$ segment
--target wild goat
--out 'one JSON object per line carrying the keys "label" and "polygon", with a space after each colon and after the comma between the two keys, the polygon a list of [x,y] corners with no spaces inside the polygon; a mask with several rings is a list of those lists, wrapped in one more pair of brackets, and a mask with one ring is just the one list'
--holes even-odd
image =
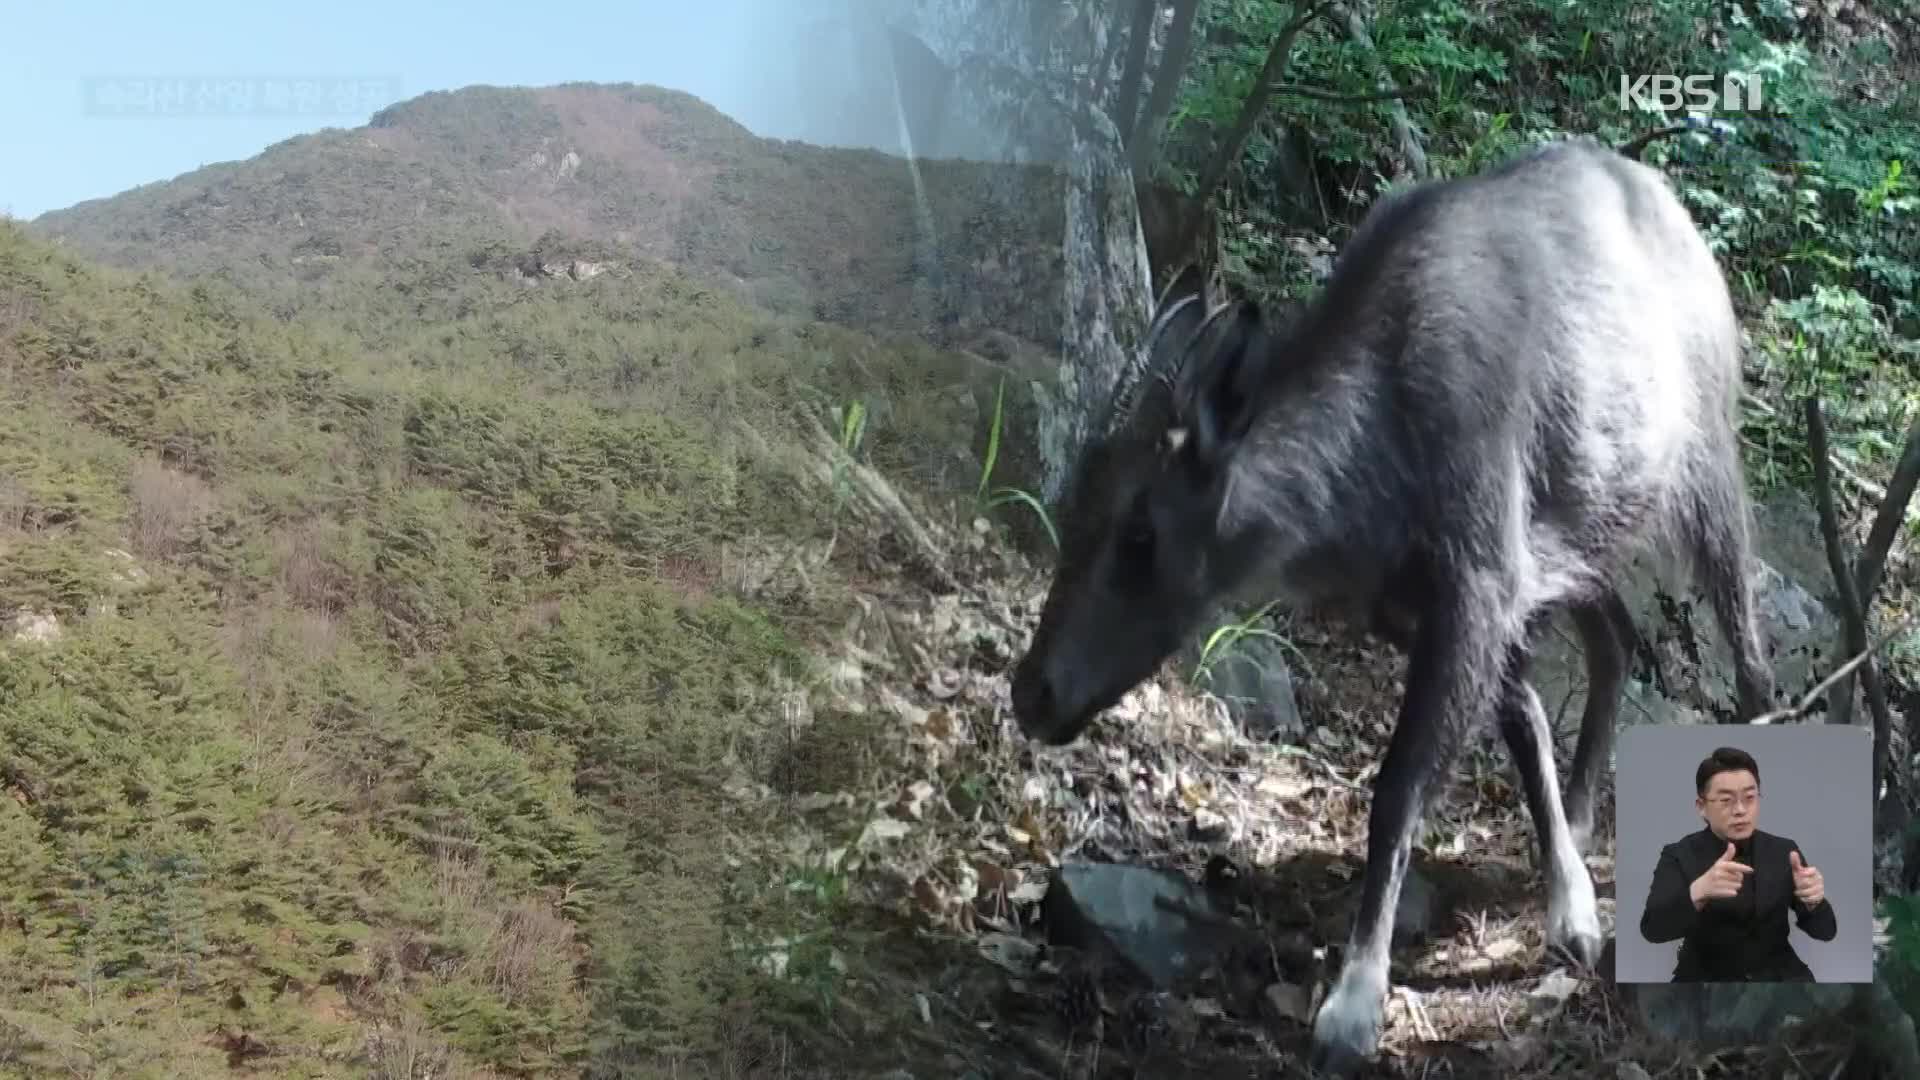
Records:
{"label": "wild goat", "polygon": [[[1748,591],[1749,509],[1733,420],[1741,369],[1736,315],[1715,259],[1660,173],[1586,139],[1551,143],[1474,177],[1425,184],[1380,200],[1347,245],[1322,292],[1279,329],[1249,300],[1214,307],[1191,269],[1160,297],[1145,345],[1148,372],[1078,462],[1065,509],[1061,552],[1036,632],[1012,679],[1013,710],[1027,736],[1064,745],[1175,652],[1206,616],[1233,600],[1273,597],[1341,606],[1362,620],[1398,610],[1412,617],[1405,699],[1373,789],[1364,887],[1342,970],[1313,1025],[1313,1064],[1341,1072],[1376,1049],[1388,985],[1390,932],[1415,832],[1466,736],[1492,714],[1515,761],[1539,843],[1547,883],[1549,944],[1592,966],[1604,944],[1583,853],[1593,830],[1595,786],[1608,761],[1633,624],[1612,581],[1639,546],[1688,555],[1733,653],[1740,720],[1762,714],[1773,694]],[[1548,719],[1528,679],[1534,640],[1554,609],[1569,609],[1586,657],[1590,689],[1563,807]]]}

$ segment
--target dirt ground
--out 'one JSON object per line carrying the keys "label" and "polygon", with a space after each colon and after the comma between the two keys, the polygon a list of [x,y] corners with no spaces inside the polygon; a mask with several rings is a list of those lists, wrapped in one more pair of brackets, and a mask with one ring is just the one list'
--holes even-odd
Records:
{"label": "dirt ground", "polygon": [[[788,864],[845,874],[848,888],[835,936],[836,1004],[803,1035],[790,1026],[742,1056],[743,1074],[932,1077],[1304,1076],[1313,1011],[1332,980],[1360,886],[1370,782],[1397,710],[1404,659],[1386,647],[1298,625],[1287,630],[1305,660],[1293,673],[1309,735],[1297,747],[1248,739],[1216,698],[1184,689],[1171,670],[1132,693],[1071,746],[1045,749],[1023,739],[1010,713],[1007,682],[1047,587],[1044,574],[971,528],[928,528],[950,552],[959,593],[929,598],[919,587],[872,573],[838,599],[849,618],[826,700],[790,710],[802,761],[784,788],[740,779],[736,794],[782,820]],[[1570,971],[1543,950],[1544,884],[1534,868],[1534,838],[1514,771],[1491,728],[1462,754],[1449,791],[1429,816],[1413,865],[1432,889],[1425,934],[1396,948],[1383,1049],[1368,1075],[1383,1077],[1510,1076],[1828,1076],[1846,1056],[1840,1032],[1802,1031],[1793,1044],[1714,1054],[1654,1042],[1633,1029],[1610,982],[1593,972]],[[1177,870],[1235,911],[1216,962],[1163,992],[1096,956],[1048,946],[1042,903],[1051,871],[1068,860],[1112,861]],[[1611,788],[1603,794],[1591,868],[1609,932],[1614,907]],[[1563,772],[1576,734],[1563,724],[1557,746]]]}

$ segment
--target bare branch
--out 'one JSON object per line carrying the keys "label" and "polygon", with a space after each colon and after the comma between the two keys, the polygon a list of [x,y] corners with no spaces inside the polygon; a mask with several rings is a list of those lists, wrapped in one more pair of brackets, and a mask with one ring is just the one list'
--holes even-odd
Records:
{"label": "bare branch", "polygon": [[1824,415],[1817,395],[1809,395],[1804,404],[1808,442],[1812,467],[1815,502],[1823,541],[1847,637],[1847,647],[1856,652],[1865,646],[1865,633],[1861,603],[1843,550],[1833,496],[1832,477]]}
{"label": "bare branch", "polygon": [[1881,503],[1856,569],[1855,586],[1862,603],[1868,603],[1877,592],[1886,559],[1905,519],[1906,509],[1920,480],[1920,417],[1916,417],[1906,434],[1904,448],[1891,479],[1881,499]]}
{"label": "bare branch", "polygon": [[1231,168],[1240,158],[1272,94],[1277,88],[1290,62],[1295,42],[1302,31],[1334,6],[1333,0],[1325,0],[1313,6],[1304,8],[1278,32],[1233,124],[1196,184],[1195,199],[1202,208],[1213,196]]}
{"label": "bare branch", "polygon": [[[1843,549],[1833,495],[1826,426],[1818,394],[1809,394],[1805,403],[1808,442],[1812,461],[1816,506],[1830,570],[1834,578],[1848,650],[1859,653],[1855,663],[1859,665],[1873,725],[1872,788],[1877,793],[1889,768],[1891,721],[1884,687],[1867,645],[1867,612],[1870,599],[1859,594]],[[1851,718],[1851,668],[1844,668],[1822,685],[1838,684],[1849,705],[1837,718]]]}

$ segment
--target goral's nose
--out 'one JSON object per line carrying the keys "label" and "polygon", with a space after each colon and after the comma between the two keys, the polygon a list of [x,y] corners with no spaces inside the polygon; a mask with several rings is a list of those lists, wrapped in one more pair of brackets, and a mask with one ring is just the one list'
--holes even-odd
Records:
{"label": "goral's nose", "polygon": [[1012,703],[1016,719],[1025,731],[1044,726],[1052,719],[1055,700],[1051,682],[1038,664],[1022,666],[1016,673],[1011,690]]}

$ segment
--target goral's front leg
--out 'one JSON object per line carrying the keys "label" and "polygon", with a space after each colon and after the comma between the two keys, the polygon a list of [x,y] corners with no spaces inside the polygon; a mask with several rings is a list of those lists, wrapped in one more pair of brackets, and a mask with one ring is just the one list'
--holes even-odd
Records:
{"label": "goral's front leg", "polygon": [[1464,575],[1463,586],[1435,599],[1419,629],[1408,672],[1407,691],[1391,741],[1376,778],[1369,822],[1368,855],[1360,903],[1339,978],[1314,1020],[1312,1064],[1319,1071],[1342,1076],[1376,1052],[1383,1026],[1385,997],[1388,991],[1393,923],[1415,835],[1429,799],[1451,767],[1465,733],[1492,713],[1502,682],[1509,620],[1503,618],[1506,592],[1497,587],[1497,574]]}

